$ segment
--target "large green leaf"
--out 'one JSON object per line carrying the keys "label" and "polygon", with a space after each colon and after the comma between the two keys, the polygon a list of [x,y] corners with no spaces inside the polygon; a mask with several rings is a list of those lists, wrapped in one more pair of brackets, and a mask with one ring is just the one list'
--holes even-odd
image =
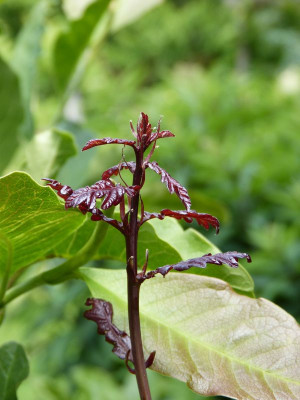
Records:
{"label": "large green leaf", "polygon": [[32,136],[34,129],[30,106],[31,95],[37,70],[37,64],[41,49],[41,41],[45,27],[45,18],[48,8],[48,1],[42,0],[33,8],[17,39],[14,50],[13,56],[11,62],[14,69],[18,74],[20,78],[20,83],[23,102],[25,112],[25,116],[21,131],[26,137]]}
{"label": "large green leaf", "polygon": [[28,376],[29,371],[29,367],[27,359],[24,350],[22,346],[14,342],[9,342],[0,347],[0,400],[17,400],[16,392],[18,387],[23,380]]}
{"label": "large green leaf", "polygon": [[[12,243],[13,253],[13,259],[11,267],[11,273],[23,267],[31,264],[41,259],[45,258],[49,251],[73,232],[85,221],[86,217],[81,214],[78,210],[65,210],[63,205],[53,191],[49,188],[38,185],[28,174],[21,172],[15,172],[0,179],[0,196],[1,200],[0,209],[0,229],[3,235]],[[3,248],[2,241],[0,241],[0,277],[3,273],[6,265],[7,254],[3,252]]]}
{"label": "large green leaf", "polygon": [[[146,356],[155,349],[156,353],[153,369],[163,374],[172,376],[187,383],[190,388],[203,395],[222,395],[241,400],[270,400],[279,399],[300,400],[300,368],[299,364],[300,352],[300,330],[296,321],[282,309],[265,299],[253,299],[235,293],[226,282],[213,278],[196,275],[176,273],[171,273],[165,278],[157,277],[145,282],[142,287],[140,305],[144,348]],[[127,310],[127,296],[126,273],[122,270],[102,270],[82,267],[76,275],[87,282],[93,296],[112,302],[114,309],[114,322],[119,328],[128,331]]]}
{"label": "large green leaf", "polygon": [[55,76],[59,90],[64,93],[67,88],[68,90],[75,73],[78,69],[83,58],[84,54],[88,47],[97,26],[109,3],[109,0],[97,0],[90,5],[85,11],[82,17],[71,22],[68,31],[61,34],[58,38],[55,46],[54,55],[54,66]]}
{"label": "large green leaf", "polygon": [[0,173],[8,163],[19,144],[18,139],[18,131],[23,120],[24,113],[18,77],[4,61],[0,57],[0,140],[1,144],[0,149]]}

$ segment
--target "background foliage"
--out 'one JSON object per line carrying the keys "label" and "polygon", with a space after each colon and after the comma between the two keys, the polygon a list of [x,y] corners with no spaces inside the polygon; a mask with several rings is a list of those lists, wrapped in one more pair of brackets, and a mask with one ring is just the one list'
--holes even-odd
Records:
{"label": "background foliage", "polygon": [[[109,5],[104,1],[95,1],[85,10],[77,9],[75,0],[63,1],[4,0],[0,5],[0,165],[3,174],[19,169],[30,173],[37,181],[46,174],[76,187],[94,182],[107,167],[119,162],[121,156],[116,147],[75,155],[76,147],[81,146],[90,138],[104,136],[127,137],[129,119],[136,119],[140,111],[146,111],[154,122],[164,114],[163,127],[175,132],[176,138],[161,144],[156,154],[161,165],[189,189],[195,209],[216,215],[221,221],[221,235],[205,234],[224,251],[234,249],[251,253],[254,262],[246,266],[255,281],[256,294],[276,302],[300,320],[300,225],[299,220],[300,178],[300,64],[300,9],[297,1],[173,0],[144,2],[149,5],[137,11],[121,1]],[[138,398],[134,380],[112,354],[102,338],[96,336],[95,327],[82,318],[83,303],[89,292],[81,282],[70,282],[61,286],[38,289],[10,306],[7,320],[1,328],[0,345],[11,338],[24,343],[30,362],[30,377],[20,386],[19,399],[24,400],[38,398],[88,400],[97,398],[101,389],[101,399]],[[197,399],[202,397],[189,391],[180,382],[149,372],[155,399]],[[171,207],[177,200],[169,196],[154,175],[144,199],[147,206],[153,210]],[[46,261],[31,268],[35,271],[51,267],[57,261]],[[120,266],[119,261],[100,261],[98,265]]]}

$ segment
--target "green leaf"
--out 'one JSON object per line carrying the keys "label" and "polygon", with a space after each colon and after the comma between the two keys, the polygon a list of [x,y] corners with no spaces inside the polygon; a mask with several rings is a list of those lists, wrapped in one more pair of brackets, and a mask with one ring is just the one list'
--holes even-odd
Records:
{"label": "green leaf", "polygon": [[19,144],[18,139],[18,131],[23,120],[24,113],[20,90],[19,81],[17,76],[7,64],[0,58],[0,140],[1,144],[0,151],[0,173],[8,163]]}
{"label": "green leaf", "polygon": [[[52,249],[49,255],[55,257],[63,257],[68,259],[76,255],[78,252],[87,242],[95,228],[95,222],[90,220],[89,217],[81,226],[69,235],[65,237],[65,239]],[[113,229],[108,225],[108,232]]]}
{"label": "green leaf", "polygon": [[[153,227],[146,223],[142,228],[139,234],[138,263],[140,267],[144,264],[146,249],[150,249],[149,268],[156,268],[158,264],[161,265],[166,264],[169,262],[176,263],[182,260],[177,250],[158,237]],[[98,260],[105,259],[110,259],[118,261],[126,265],[126,256],[125,239],[119,231],[109,226],[108,231],[94,259]],[[89,238],[94,227],[95,222],[87,220],[76,232],[68,237],[55,248],[53,255],[60,256],[67,258],[73,257]],[[114,218],[119,218],[119,214],[115,213]]]}
{"label": "green leaf", "polygon": [[19,74],[22,97],[25,113],[25,118],[22,126],[21,131],[26,137],[32,136],[34,129],[30,106],[31,95],[37,70],[37,64],[41,49],[41,41],[45,27],[45,19],[48,8],[48,1],[40,1],[32,10],[17,39],[14,50],[13,56],[11,62],[14,69]]}
{"label": "green leaf", "polygon": [[71,22],[68,31],[61,34],[57,40],[54,51],[54,71],[58,87],[61,92],[65,92],[70,86],[75,73],[78,68],[87,49],[100,20],[108,6],[110,0],[98,0],[91,4],[85,11],[82,17]]}
{"label": "green leaf", "polygon": [[[13,252],[13,261],[11,267],[11,273],[46,257],[49,251],[77,229],[86,219],[78,210],[65,210],[63,205],[53,191],[48,187],[43,187],[37,184],[28,174],[21,172],[15,172],[0,179],[0,197],[2,200],[0,207],[0,230],[12,244]],[[6,255],[0,254],[0,276],[4,274]]]}
{"label": "green leaf", "polygon": [[0,347],[0,400],[17,400],[16,392],[18,387],[23,380],[28,376],[29,372],[29,366],[23,347],[17,343],[13,342],[9,342]]}
{"label": "green leaf", "polygon": [[67,160],[77,154],[77,149],[73,135],[64,131],[56,129],[52,129],[35,135],[31,143],[26,148],[26,171],[35,179],[40,179],[43,177],[49,177],[54,178]]}
{"label": "green leaf", "polygon": [[[154,228],[150,224],[145,224],[142,228],[139,233],[138,258],[138,264],[140,267],[144,264],[146,249],[149,249],[150,253],[149,264],[149,268],[156,268],[158,264],[163,265],[168,262],[175,263],[181,260],[179,253],[170,245],[166,242],[162,240],[157,236]],[[101,259],[104,258],[117,260],[126,264],[126,250],[124,237],[115,229],[110,229],[108,232],[106,237],[99,249],[97,259]]]}
{"label": "green leaf", "polygon": [[75,156],[77,153],[77,149],[73,135],[67,132],[53,128],[53,129],[36,134],[28,143],[23,142],[23,146],[18,149],[10,163],[4,171],[8,173],[15,170],[21,170],[30,174],[34,179],[39,180],[44,177],[48,177],[55,178],[61,168],[69,158]]}
{"label": "green leaf", "polygon": [[[202,256],[203,255],[209,253],[215,254],[222,251],[215,246],[199,232],[192,228],[184,230],[178,222],[171,218],[166,218],[162,221],[156,220],[152,220],[148,222],[153,227],[158,238],[165,241],[179,253],[181,260],[185,260]],[[210,265],[203,269],[193,268],[185,273],[190,273],[208,276],[221,279],[227,282],[238,292],[249,296],[253,296],[254,287],[254,283],[250,275],[240,262],[239,264],[239,268],[232,268],[226,265],[219,266],[215,265]],[[170,261],[165,264],[170,264]]]}
{"label": "green leaf", "polygon": [[[300,357],[300,329],[296,321],[282,309],[265,299],[253,299],[235,293],[227,283],[218,279],[196,275],[176,273],[171,272],[166,278],[156,277],[143,284],[141,290],[140,308],[145,358],[155,349],[156,353],[153,369],[160,373],[174,377],[187,383],[190,388],[203,395],[221,395],[240,400],[262,400],[281,399],[298,400],[300,396],[300,367],[298,361]],[[114,322],[119,328],[128,332],[127,309],[127,295],[126,272],[122,270],[103,270],[82,267],[77,275],[86,282],[93,296],[112,302],[114,309]]]}

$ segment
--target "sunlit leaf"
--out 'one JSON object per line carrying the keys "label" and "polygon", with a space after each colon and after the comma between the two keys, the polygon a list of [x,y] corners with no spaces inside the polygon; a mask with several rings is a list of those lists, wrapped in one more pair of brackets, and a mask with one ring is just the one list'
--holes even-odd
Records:
{"label": "sunlit leaf", "polygon": [[[281,399],[298,400],[300,396],[300,371],[298,362],[300,355],[300,329],[294,318],[272,303],[264,299],[252,299],[235,293],[227,283],[218,279],[188,274],[171,273],[165,278],[159,277],[142,283],[140,304],[142,331],[145,354],[156,349],[156,357],[152,369],[164,374],[172,376],[187,383],[189,387],[203,395],[221,395],[240,400],[266,400]],[[80,268],[78,276],[86,282],[94,297],[102,297],[113,304],[115,316],[114,322],[120,328],[128,332],[126,271],[120,270],[103,270],[87,268]]]}
{"label": "sunlit leaf", "polygon": [[[49,188],[38,185],[27,173],[15,172],[0,179],[0,197],[2,200],[0,206],[0,229],[7,238],[12,243],[13,251],[13,262],[11,268],[11,274],[19,269],[46,257],[47,253],[72,233],[85,221],[85,217],[79,212],[75,210],[66,210],[54,192]],[[6,256],[0,255],[0,276],[4,272]]]}

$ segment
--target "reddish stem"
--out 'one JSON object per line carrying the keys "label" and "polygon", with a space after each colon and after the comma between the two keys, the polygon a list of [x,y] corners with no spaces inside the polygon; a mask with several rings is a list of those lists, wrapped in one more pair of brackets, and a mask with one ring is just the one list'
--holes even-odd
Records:
{"label": "reddish stem", "polygon": [[[141,400],[151,400],[151,395],[147,375],[142,343],[141,334],[139,310],[139,301],[140,283],[137,278],[137,253],[138,227],[139,192],[131,200],[131,206],[129,226],[129,230],[126,230],[125,236],[126,240],[127,266],[128,307],[128,313],[130,334],[134,367]],[[143,159],[143,154],[142,149],[136,149],[136,167],[133,179],[133,185],[142,185],[143,177],[144,172],[142,167]]]}

